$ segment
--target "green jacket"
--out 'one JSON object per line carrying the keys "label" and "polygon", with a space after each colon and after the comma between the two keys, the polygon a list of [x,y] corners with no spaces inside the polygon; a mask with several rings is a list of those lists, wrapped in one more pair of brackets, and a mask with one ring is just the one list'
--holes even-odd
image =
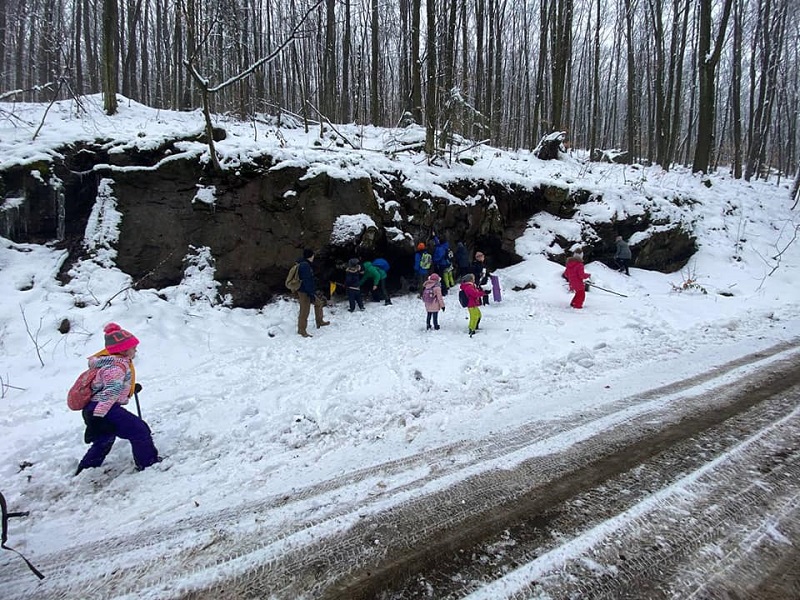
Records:
{"label": "green jacket", "polygon": [[363,263],[364,273],[359,283],[360,286],[367,282],[371,281],[373,286],[378,286],[381,280],[386,278],[386,273],[381,269],[374,266],[371,262],[368,261]]}

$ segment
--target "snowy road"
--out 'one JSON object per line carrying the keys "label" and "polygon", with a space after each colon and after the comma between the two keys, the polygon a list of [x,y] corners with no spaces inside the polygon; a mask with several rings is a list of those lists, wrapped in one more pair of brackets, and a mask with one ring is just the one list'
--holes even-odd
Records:
{"label": "snowy road", "polygon": [[[37,566],[49,576],[34,593],[18,572],[0,574],[4,598],[463,598],[624,598],[715,597],[729,592],[755,598],[786,598],[799,596],[798,560],[787,541],[800,539],[800,371],[797,347],[787,343],[724,365],[706,374],[557,421],[532,423],[476,441],[461,442],[315,483],[290,495],[272,496],[244,505],[235,505],[211,518],[186,517],[169,528],[154,528],[37,558]],[[96,571],[111,573],[97,580]]]}

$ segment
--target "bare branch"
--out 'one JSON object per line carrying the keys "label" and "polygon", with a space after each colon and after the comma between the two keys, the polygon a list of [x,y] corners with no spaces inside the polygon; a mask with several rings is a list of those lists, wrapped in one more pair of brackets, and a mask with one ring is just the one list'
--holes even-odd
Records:
{"label": "bare branch", "polygon": [[135,290],[145,280],[153,275],[157,269],[161,266],[174,254],[176,250],[173,250],[152,269],[137,280],[126,286],[109,298],[104,304],[101,310],[104,310],[111,305],[112,301],[118,296],[132,289]]}
{"label": "bare branch", "polygon": [[45,122],[48,113],[57,100],[60,92],[64,84],[65,80],[65,76],[63,74],[59,79],[59,84],[53,95],[53,97],[50,103],[43,113],[41,121],[39,125],[33,135],[32,141],[35,141]]}
{"label": "bare branch", "polygon": [[31,332],[25,313],[24,308],[20,304],[20,308],[27,333],[34,345],[36,350],[37,356],[39,360],[42,367],[45,367],[41,354],[41,347],[38,341],[38,337],[41,330],[42,319],[40,318],[39,328],[38,329],[35,336]]}
{"label": "bare branch", "polygon": [[346,142],[349,146],[355,150],[360,149],[352,143],[349,139],[336,129],[329,119],[322,114],[314,105],[307,100],[306,103],[309,106],[327,123],[330,128]]}
{"label": "bare branch", "polygon": [[308,8],[289,34],[270,54],[260,59],[251,65],[245,70],[214,87],[207,88],[210,93],[216,93],[244,78],[252,73],[263,65],[268,63],[275,59],[287,46],[297,38],[301,27],[308,18],[312,12],[318,8],[325,0],[317,0],[312,6]]}

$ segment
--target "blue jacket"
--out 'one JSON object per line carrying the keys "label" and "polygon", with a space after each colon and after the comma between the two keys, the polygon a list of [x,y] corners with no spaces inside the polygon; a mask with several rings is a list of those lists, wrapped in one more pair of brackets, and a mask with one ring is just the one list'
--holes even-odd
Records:
{"label": "blue jacket", "polygon": [[438,238],[436,238],[437,242],[433,252],[433,264],[438,267],[447,267],[450,263],[448,255],[449,253],[449,245],[447,241],[438,244]]}
{"label": "blue jacket", "polygon": [[313,299],[316,292],[316,287],[311,263],[305,259],[301,259],[297,261],[299,265],[298,270],[298,275],[301,281],[300,287],[298,291],[308,294]]}
{"label": "blue jacket", "polygon": [[[414,270],[418,275],[423,276],[427,276],[430,272],[429,268],[425,269],[421,267],[420,262],[423,254],[429,254],[427,250],[417,251],[415,254]],[[431,261],[431,265],[434,263]]]}

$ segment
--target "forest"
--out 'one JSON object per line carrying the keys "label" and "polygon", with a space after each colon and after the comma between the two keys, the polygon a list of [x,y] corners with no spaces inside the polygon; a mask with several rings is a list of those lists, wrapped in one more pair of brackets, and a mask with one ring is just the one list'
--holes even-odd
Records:
{"label": "forest", "polygon": [[586,149],[591,157],[659,165],[666,169],[678,163],[703,173],[724,169],[737,179],[798,177],[798,118],[800,111],[800,3],[795,0],[66,0],[5,0],[0,8],[0,118],[13,119],[13,103],[74,98],[78,112],[83,94],[102,93],[106,112],[112,115],[124,97],[153,107],[183,110],[203,109],[210,124],[212,115],[228,113],[244,120],[272,118],[287,126],[345,123],[391,127],[417,123],[427,130],[424,148],[429,157],[444,156],[455,138],[511,149],[532,149],[550,132],[564,132],[564,149]]}

